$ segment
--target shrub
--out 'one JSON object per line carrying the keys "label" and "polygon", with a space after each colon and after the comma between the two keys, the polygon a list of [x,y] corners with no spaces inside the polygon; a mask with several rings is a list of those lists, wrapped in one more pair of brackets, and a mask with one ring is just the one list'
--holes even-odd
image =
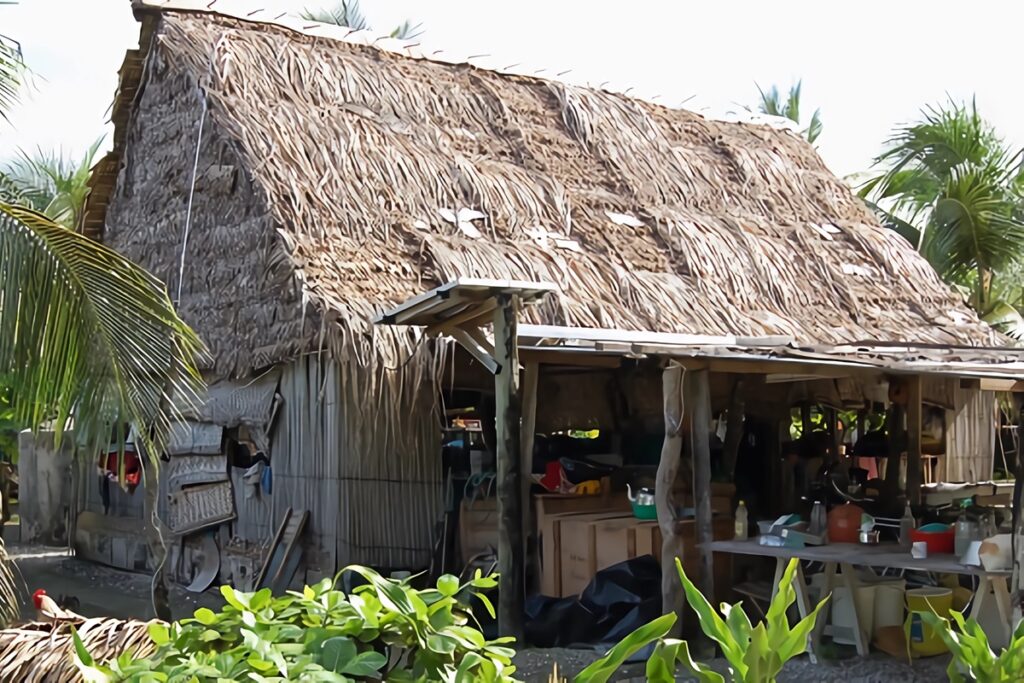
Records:
{"label": "shrub", "polygon": [[202,607],[192,617],[170,625],[152,624],[149,633],[158,650],[150,657],[136,659],[126,654],[105,664],[96,663],[76,635],[77,664],[86,681],[148,683],[214,683],[247,680],[259,682],[319,681],[336,682],[365,680],[511,682],[513,650],[503,646],[512,638],[487,641],[479,630],[470,625],[472,615],[467,602],[476,596],[493,616],[493,606],[481,591],[495,587],[495,578],[478,575],[465,585],[449,574],[438,579],[436,588],[417,590],[406,581],[388,580],[367,567],[348,567],[368,582],[346,595],[329,578],[302,591],[274,598],[268,589],[246,594],[225,586],[220,589],[227,603],[218,613]]}
{"label": "shrub", "polygon": [[958,627],[954,630],[950,620],[931,612],[918,612],[922,619],[941,637],[953,656],[947,671],[950,681],[954,683],[970,680],[980,683],[1008,683],[1020,681],[1024,670],[1024,622],[1018,625],[1010,640],[1009,646],[996,655],[991,648],[987,637],[975,619],[965,619],[962,613],[954,610],[949,614]]}
{"label": "shrub", "polygon": [[[793,580],[798,560],[790,560],[767,612],[765,621],[753,626],[740,604],[721,603],[721,616],[713,609],[708,601],[684,573],[681,563],[677,558],[676,567],[689,604],[697,614],[702,631],[719,645],[729,665],[729,679],[737,683],[773,683],[786,661],[806,651],[808,639],[820,611],[828,598],[823,599],[809,615],[790,629],[787,612],[795,600]],[[632,655],[651,643],[656,643],[646,666],[647,681],[655,683],[672,683],[677,665],[701,683],[724,683],[727,678],[692,659],[686,641],[665,638],[675,621],[675,614],[669,614],[659,618],[631,633],[602,658],[586,668],[575,678],[574,683],[604,683]]]}

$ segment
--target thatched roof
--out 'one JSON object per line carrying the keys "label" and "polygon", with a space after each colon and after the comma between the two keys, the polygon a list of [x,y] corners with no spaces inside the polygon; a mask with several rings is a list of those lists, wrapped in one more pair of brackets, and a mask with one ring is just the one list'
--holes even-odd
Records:
{"label": "thatched roof", "polygon": [[[614,93],[559,82],[412,57],[347,40],[315,36],[288,27],[203,12],[161,10],[137,3],[144,21],[142,52],[158,50],[165,64],[189,76],[206,95],[211,121],[230,139],[279,228],[280,242],[313,304],[330,319],[365,321],[375,312],[458,276],[554,282],[561,292],[528,313],[532,323],[702,334],[788,335],[801,344],[834,345],[860,342],[901,342],[973,346],[1001,343],[907,242],[879,224],[869,210],[826,168],[813,148],[793,133],[764,125],[721,122]],[[140,53],[130,53],[114,118],[126,118],[145,72]],[[100,226],[124,138],[122,133],[91,201],[87,225]]]}

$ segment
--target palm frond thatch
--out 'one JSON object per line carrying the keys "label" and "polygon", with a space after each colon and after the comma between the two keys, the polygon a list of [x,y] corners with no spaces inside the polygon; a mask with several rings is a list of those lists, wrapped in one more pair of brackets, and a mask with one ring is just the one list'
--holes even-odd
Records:
{"label": "palm frond thatch", "polygon": [[103,245],[59,225],[31,209],[0,203],[0,321],[0,373],[10,377],[13,405],[21,423],[37,426],[51,420],[59,434],[74,413],[76,439],[93,454],[109,443],[112,425],[129,423],[144,427],[140,439],[155,454],[169,430],[172,395],[187,403],[201,383],[193,361],[201,348],[197,336],[177,317],[163,285],[145,271]]}
{"label": "palm frond thatch", "polygon": [[[220,197],[207,180],[195,195],[216,216],[226,200],[242,208],[192,231],[181,309],[210,345],[218,374],[238,376],[300,354],[329,336],[358,361],[395,349],[382,365],[393,368],[407,360],[411,344],[382,341],[394,333],[370,325],[373,313],[460,276],[554,282],[561,291],[524,314],[524,323],[741,336],[789,335],[802,344],[827,346],[866,341],[991,345],[998,339],[902,238],[890,231],[827,169],[807,141],[771,127],[713,120],[607,91],[436,61],[365,44],[366,36],[327,38],[297,20],[284,26],[195,11],[179,11],[157,2],[147,5],[144,52],[128,54],[120,93],[146,93],[115,102],[119,142],[103,165],[112,169],[93,190],[86,222],[106,229],[104,240],[175,282],[182,253],[182,239],[165,226],[184,226],[188,172],[197,147],[205,164],[231,164],[250,185]],[[245,244],[248,254],[269,245],[248,267],[290,274],[302,301],[248,278],[243,288],[232,265],[215,255]],[[301,329],[296,312],[308,301],[318,328],[324,320],[324,335]],[[247,326],[217,311],[229,303],[246,306]],[[209,112],[205,138],[195,137],[201,111]],[[468,227],[456,217],[462,208],[476,216]],[[187,140],[173,154],[166,139]]]}
{"label": "palm frond thatch", "polygon": [[[70,625],[62,624],[55,629],[52,623],[35,622],[0,630],[0,681],[18,681],[22,683],[77,683],[82,680],[74,661],[74,644]],[[149,622],[103,618],[88,619],[74,627],[89,652],[101,661],[107,661],[127,652],[144,658],[155,650],[147,629],[151,623],[164,623],[156,621]]]}

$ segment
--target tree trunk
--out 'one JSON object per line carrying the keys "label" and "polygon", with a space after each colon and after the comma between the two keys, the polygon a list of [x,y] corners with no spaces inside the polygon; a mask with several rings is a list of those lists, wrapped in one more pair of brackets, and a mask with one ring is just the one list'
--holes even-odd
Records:
{"label": "tree trunk", "polygon": [[677,621],[672,633],[677,636],[681,631],[683,612],[683,590],[676,573],[675,562],[676,557],[682,557],[683,545],[677,526],[677,515],[672,493],[679,469],[682,448],[683,402],[683,368],[677,365],[671,365],[663,371],[663,396],[665,435],[657,472],[655,499],[657,517],[662,536],[661,562],[663,614],[676,613]]}
{"label": "tree trunk", "polygon": [[714,604],[714,575],[713,554],[708,545],[714,541],[711,502],[710,432],[711,408],[708,370],[697,370],[690,373],[687,400],[691,416],[691,436],[693,464],[693,488],[697,549],[700,562],[700,576],[697,584],[707,599]]}
{"label": "tree trunk", "polygon": [[144,522],[147,541],[154,563],[154,576],[151,585],[151,598],[155,616],[160,619],[168,622],[172,620],[169,595],[169,577],[166,566],[167,560],[167,550],[166,539],[170,532],[158,517],[159,470],[153,461],[143,457],[144,467]]}
{"label": "tree trunk", "polygon": [[516,295],[498,294],[498,306],[494,316],[494,345],[496,359],[500,366],[495,378],[496,424],[496,462],[497,474],[499,599],[498,621],[499,635],[513,638],[522,643],[525,593],[525,570],[523,520],[523,499],[521,457],[521,397],[519,387],[520,378],[517,339],[517,320],[520,300]]}

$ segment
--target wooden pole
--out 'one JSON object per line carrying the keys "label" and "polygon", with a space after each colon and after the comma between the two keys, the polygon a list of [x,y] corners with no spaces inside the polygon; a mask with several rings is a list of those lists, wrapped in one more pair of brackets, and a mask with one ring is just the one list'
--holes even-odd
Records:
{"label": "wooden pole", "polygon": [[744,425],[745,401],[744,393],[746,381],[744,377],[740,376],[733,382],[731,398],[728,407],[726,421],[726,430],[723,448],[723,471],[730,481],[734,481],[739,448],[743,437]]}
{"label": "wooden pole", "polygon": [[520,445],[521,413],[517,338],[518,296],[500,293],[497,297],[498,305],[494,317],[494,338],[495,356],[499,366],[495,379],[497,487],[498,506],[498,552],[499,596],[498,627],[500,635],[513,637],[522,643],[525,590],[524,586],[522,456]]}
{"label": "wooden pole", "polygon": [[919,505],[921,501],[922,469],[922,447],[921,434],[923,413],[921,380],[920,376],[910,376],[907,380],[907,464],[906,484],[907,495],[912,505]]}
{"label": "wooden pole", "polygon": [[1011,507],[1012,516],[1011,547],[1013,563],[1010,590],[1011,588],[1013,610],[1012,614],[1011,633],[1015,630],[1024,615],[1022,611],[1022,601],[1024,601],[1024,563],[1021,558],[1024,553],[1024,519],[1021,514],[1022,496],[1024,492],[1024,404],[1018,410],[1017,433],[1017,446],[1013,468],[1015,477]]}
{"label": "wooden pole", "polygon": [[529,567],[526,576],[527,583],[536,582],[536,586],[530,584],[530,588],[539,588],[540,568],[536,532],[536,521],[533,508],[531,504],[530,491],[536,423],[537,391],[539,376],[539,364],[535,361],[527,361],[523,373],[522,398],[521,458],[522,499],[524,524],[524,556]]}
{"label": "wooden pole", "polygon": [[682,557],[683,545],[677,524],[677,515],[672,493],[679,469],[682,449],[683,401],[683,367],[676,365],[671,365],[662,372],[665,435],[657,472],[655,491],[656,512],[662,536],[661,560],[662,578],[661,588],[664,614],[675,613],[678,618],[673,630],[674,635],[680,634],[683,614],[683,591],[675,567],[675,557]]}
{"label": "wooden pole", "polygon": [[693,491],[695,510],[696,538],[700,563],[700,576],[697,584],[710,602],[715,605],[713,553],[707,545],[714,541],[712,519],[711,496],[710,435],[711,407],[709,381],[709,372],[705,370],[696,370],[689,374],[689,392],[687,401],[692,417],[691,432],[694,474],[693,479]]}

